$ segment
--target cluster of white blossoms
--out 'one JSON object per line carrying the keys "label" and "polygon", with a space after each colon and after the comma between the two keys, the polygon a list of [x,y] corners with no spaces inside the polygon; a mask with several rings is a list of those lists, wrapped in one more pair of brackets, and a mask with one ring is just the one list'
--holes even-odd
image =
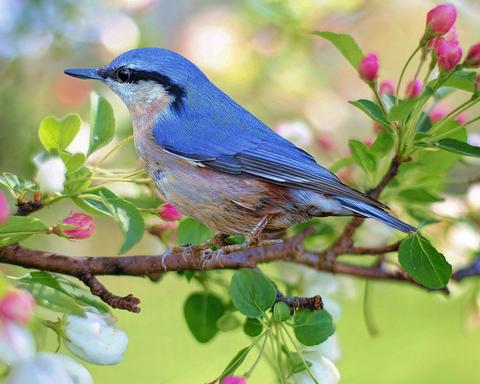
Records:
{"label": "cluster of white blossoms", "polygon": [[[7,295],[0,303],[0,362],[8,365],[9,371],[5,384],[49,384],[53,383],[72,384],[93,384],[93,378],[86,368],[73,358],[61,353],[37,352],[34,338],[27,325],[31,318],[35,307],[33,299],[29,293],[21,290],[21,296],[18,292],[13,298]],[[128,343],[127,335],[122,331],[115,328],[113,316],[109,314],[100,314],[95,308],[88,308],[84,317],[70,315],[60,322],[56,330],[62,338],[68,350],[81,359],[97,365],[109,365],[119,363],[122,359]]]}

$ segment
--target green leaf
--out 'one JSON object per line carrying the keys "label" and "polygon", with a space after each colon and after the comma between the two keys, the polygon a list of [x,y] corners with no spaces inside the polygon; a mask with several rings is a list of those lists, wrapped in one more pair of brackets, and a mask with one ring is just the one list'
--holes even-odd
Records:
{"label": "green leaf", "polygon": [[384,127],[389,130],[391,130],[390,124],[387,120],[383,112],[379,106],[375,103],[369,100],[363,99],[355,101],[350,101],[350,103],[365,113],[373,120],[378,122]]}
{"label": "green leaf", "polygon": [[15,243],[16,243],[29,237],[34,234],[47,233],[49,228],[47,224],[41,220],[36,218],[25,216],[10,216],[6,222],[0,225],[0,247]]}
{"label": "green leaf", "polygon": [[49,116],[43,119],[40,125],[38,133],[40,141],[44,147],[49,152],[55,150],[60,151],[65,150],[75,137],[80,130],[81,122],[79,115],[75,114],[70,114],[62,120],[59,120],[52,116]]}
{"label": "green leaf", "polygon": [[255,337],[261,334],[263,330],[263,326],[261,322],[256,318],[247,318],[243,326],[244,333],[251,337]]}
{"label": "green leaf", "polygon": [[92,172],[88,167],[83,167],[71,173],[67,173],[64,184],[64,195],[75,195],[80,193],[87,189],[91,185]]}
{"label": "green leaf", "polygon": [[28,180],[18,177],[18,176],[8,172],[4,172],[0,178],[0,184],[11,191],[17,196],[25,191],[36,192],[38,189],[36,185],[32,182]]}
{"label": "green leaf", "polygon": [[476,72],[470,71],[456,71],[446,80],[442,87],[450,87],[471,92],[475,92],[475,88]]}
{"label": "green leaf", "polygon": [[398,196],[402,199],[409,202],[428,203],[443,201],[441,197],[435,195],[421,188],[411,188],[409,189],[405,189],[399,192]]}
{"label": "green leaf", "polygon": [[59,291],[75,300],[80,306],[91,306],[96,308],[101,312],[110,312],[110,307],[105,303],[85,289],[82,288],[73,282],[61,276],[46,272],[40,271],[35,271],[18,278],[12,278],[16,281],[26,286],[30,290],[29,286],[42,285],[47,286]]}
{"label": "green leaf", "polygon": [[251,349],[251,345],[238,351],[228,364],[220,376],[219,380],[217,381],[221,382],[224,377],[234,374],[235,372],[238,368],[244,361]]}
{"label": "green leaf", "polygon": [[433,289],[437,289],[446,286],[451,276],[452,268],[450,264],[446,261],[445,257],[434,248],[426,238],[419,233],[415,233],[403,240],[400,246],[398,255],[400,264],[405,271],[416,280],[427,287]]}
{"label": "green leaf", "polygon": [[177,238],[179,244],[192,244],[194,245],[203,243],[211,239],[214,234],[214,232],[207,227],[201,223],[191,218],[188,217],[181,221],[177,229]]}
{"label": "green leaf", "polygon": [[345,157],[347,158],[342,158],[334,162],[329,168],[330,171],[334,173],[335,173],[344,168],[351,165],[354,161],[352,157]]}
{"label": "green leaf", "polygon": [[113,109],[109,102],[103,97],[94,95],[92,98],[92,126],[90,134],[90,143],[88,153],[88,155],[108,144],[113,139],[115,131],[115,119]]}
{"label": "green leaf", "polygon": [[388,113],[388,121],[397,121],[401,122],[405,120],[410,114],[416,105],[419,99],[406,99],[400,101],[397,105],[393,106]]}
{"label": "green leaf", "polygon": [[237,328],[241,325],[241,323],[236,314],[230,311],[226,311],[222,317],[218,319],[217,323],[217,327],[220,331],[225,332],[231,331]]}
{"label": "green leaf", "polygon": [[103,187],[86,194],[73,198],[74,203],[84,210],[91,214],[96,215],[100,214],[104,215],[111,216],[111,214],[109,210],[102,201],[102,197],[109,199],[116,199],[119,197],[108,189]]}
{"label": "green leaf", "polygon": [[359,47],[353,38],[349,35],[345,34],[341,34],[328,31],[317,31],[313,33],[313,34],[324,38],[333,44],[350,63],[357,71],[361,61],[364,55]]}
{"label": "green leaf", "polygon": [[394,139],[391,133],[385,131],[381,131],[378,135],[375,141],[372,145],[370,149],[372,153],[376,155],[380,159],[391,151],[394,145]]}
{"label": "green leaf", "polygon": [[273,312],[273,319],[277,322],[281,322],[289,320],[291,317],[291,312],[290,307],[286,304],[282,302],[277,302],[274,307]]}
{"label": "green leaf", "polygon": [[335,331],[335,327],[329,313],[325,310],[312,311],[301,309],[295,312],[294,317],[294,325],[293,327],[295,335],[300,342],[305,345],[308,346],[318,345],[328,339]]}
{"label": "green leaf", "polygon": [[145,229],[144,219],[137,208],[132,204],[124,199],[116,198],[108,198],[102,195],[102,202],[109,211],[111,216],[119,225],[124,235],[124,241],[119,251],[120,254],[127,252],[129,250],[142,239]]}
{"label": "green leaf", "polygon": [[251,318],[257,318],[262,316],[266,310],[272,307],[276,298],[276,291],[272,283],[263,273],[258,270],[244,269],[240,269],[233,275],[230,287],[230,293],[234,306],[243,314]]}
{"label": "green leaf", "polygon": [[377,162],[373,155],[369,152],[369,148],[363,143],[357,140],[349,140],[349,147],[352,154],[354,160],[365,172],[370,173],[375,171],[377,166]]}
{"label": "green leaf", "polygon": [[72,173],[80,169],[86,162],[86,156],[82,153],[71,154],[67,152],[61,152],[61,157],[64,162],[67,169],[67,173]]}
{"label": "green leaf", "polygon": [[448,139],[443,139],[435,143],[434,142],[434,146],[438,147],[444,150],[458,154],[466,156],[476,157],[480,157],[480,147],[474,146],[462,141],[450,138],[446,138]]}
{"label": "green leaf", "polygon": [[416,140],[419,133],[425,133],[429,131],[433,125],[430,117],[427,113],[423,112],[422,112],[417,124],[416,131],[417,131],[417,135],[416,134],[415,138]]}
{"label": "green leaf", "polygon": [[25,286],[33,295],[37,304],[52,311],[80,316],[84,316],[84,308],[80,305],[71,297],[58,290],[46,285],[40,284],[32,284],[27,287]]}
{"label": "green leaf", "polygon": [[191,294],[186,301],[184,307],[184,315],[188,326],[194,337],[201,343],[205,343],[211,340],[215,336],[218,331],[217,325],[217,321],[221,318],[225,311],[225,307],[221,300],[215,295],[208,293],[201,292]]}

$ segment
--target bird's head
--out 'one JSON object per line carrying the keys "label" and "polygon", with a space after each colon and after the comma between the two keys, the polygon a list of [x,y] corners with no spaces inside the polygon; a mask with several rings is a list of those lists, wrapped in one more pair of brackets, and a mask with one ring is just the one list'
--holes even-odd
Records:
{"label": "bird's head", "polygon": [[65,70],[65,74],[82,79],[91,79],[100,80],[118,95],[125,103],[133,115],[149,113],[157,115],[171,109],[178,111],[182,109],[190,93],[195,92],[195,88],[208,81],[201,71],[192,63],[181,55],[165,49],[155,48],[143,48],[129,51],[119,56],[109,64],[101,68],[82,68]]}

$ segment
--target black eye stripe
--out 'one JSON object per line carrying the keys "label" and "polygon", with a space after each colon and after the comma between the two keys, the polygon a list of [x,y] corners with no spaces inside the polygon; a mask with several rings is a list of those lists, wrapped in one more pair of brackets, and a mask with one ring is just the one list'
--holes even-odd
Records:
{"label": "black eye stripe", "polygon": [[[148,71],[122,67],[111,70],[107,70],[103,69],[99,71],[100,76],[122,83],[128,82],[129,83],[137,83],[141,81],[151,81],[163,86],[167,93],[174,98],[172,105],[173,108],[178,111],[183,105],[184,98],[186,95],[186,89],[172,81],[169,77],[154,71]],[[121,71],[128,71],[128,77],[126,72],[120,76],[124,76],[123,80],[119,78]]]}

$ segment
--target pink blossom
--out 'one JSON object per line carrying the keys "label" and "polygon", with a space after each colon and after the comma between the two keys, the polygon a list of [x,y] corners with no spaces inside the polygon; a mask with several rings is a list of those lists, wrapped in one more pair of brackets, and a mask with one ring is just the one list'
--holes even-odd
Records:
{"label": "pink blossom", "polygon": [[416,79],[411,81],[410,82],[407,86],[406,91],[406,98],[413,98],[417,97],[421,94],[422,88],[422,84],[420,80]]}
{"label": "pink blossom", "polygon": [[163,220],[168,221],[176,221],[180,220],[182,216],[181,212],[177,210],[177,208],[173,205],[169,203],[165,203],[160,207],[159,211],[159,215]]}
{"label": "pink blossom", "polygon": [[459,63],[463,53],[458,41],[454,40],[448,40],[441,38],[435,40],[434,47],[435,53],[436,53],[440,68],[445,71],[449,71],[453,70],[458,63]]}
{"label": "pink blossom", "polygon": [[373,129],[375,133],[378,133],[385,130],[384,126],[376,121],[374,121],[373,124]]}
{"label": "pink blossom", "polygon": [[14,289],[5,294],[5,295],[0,301],[0,317],[6,321],[12,321],[22,325],[28,324],[33,314],[36,304],[32,295],[27,291],[19,289]]}
{"label": "pink blossom", "polygon": [[480,67],[480,43],[478,43],[469,48],[467,56],[465,60],[465,66],[471,67],[475,68]]}
{"label": "pink blossom", "polygon": [[466,113],[461,113],[456,116],[455,116],[454,120],[461,124],[462,125],[466,123],[468,119],[468,117]]}
{"label": "pink blossom", "polygon": [[329,135],[325,134],[324,134],[317,136],[317,143],[321,150],[328,152],[334,149],[335,145],[334,141],[332,139]]}
{"label": "pink blossom", "polygon": [[68,217],[63,220],[63,224],[68,225],[73,227],[71,228],[62,230],[64,234],[73,239],[83,239],[87,238],[91,236],[95,230],[96,226],[91,216],[78,212],[73,212]]}
{"label": "pink blossom", "polygon": [[380,96],[385,95],[393,95],[395,92],[395,87],[394,83],[390,80],[382,80],[380,83],[379,87],[379,91],[378,91]]}
{"label": "pink blossom", "polygon": [[244,377],[234,376],[226,376],[221,382],[221,384],[246,384],[247,382],[245,378]]}
{"label": "pink blossom", "polygon": [[432,9],[427,13],[426,23],[430,33],[437,36],[443,35],[449,31],[456,21],[457,13],[455,7],[451,4],[445,3],[439,5]]}
{"label": "pink blossom", "polygon": [[436,104],[431,110],[430,109],[429,116],[432,122],[434,122],[438,121],[447,115],[448,112],[445,107],[439,104]]}
{"label": "pink blossom", "polygon": [[370,53],[363,57],[360,63],[359,69],[359,73],[362,79],[368,82],[372,82],[375,81],[378,75],[378,71],[379,67],[377,54]]}
{"label": "pink blossom", "polygon": [[0,224],[2,224],[7,221],[9,214],[9,206],[6,198],[2,191],[0,191]]}
{"label": "pink blossom", "polygon": [[363,143],[367,146],[368,146],[370,147],[373,143],[374,142],[370,139],[365,139]]}

